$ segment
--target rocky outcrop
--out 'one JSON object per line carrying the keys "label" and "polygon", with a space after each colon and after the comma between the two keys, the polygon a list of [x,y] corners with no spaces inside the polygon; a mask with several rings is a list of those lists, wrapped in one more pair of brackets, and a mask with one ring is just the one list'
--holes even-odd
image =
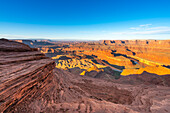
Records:
{"label": "rocky outcrop", "polygon": [[32,51],[36,51],[39,49],[31,48],[29,46],[22,43],[11,41],[10,41],[6,39],[0,39],[0,51],[11,52],[9,51],[16,52],[21,52]]}
{"label": "rocky outcrop", "polygon": [[8,110],[19,103],[29,95],[34,93],[38,91],[38,88],[46,87],[45,86],[53,75],[53,70],[55,67],[55,62],[50,59],[43,54],[37,51],[37,49],[33,49],[28,46],[24,44],[12,41],[8,41],[8,40],[4,39],[0,40],[0,111],[3,112],[8,112]]}

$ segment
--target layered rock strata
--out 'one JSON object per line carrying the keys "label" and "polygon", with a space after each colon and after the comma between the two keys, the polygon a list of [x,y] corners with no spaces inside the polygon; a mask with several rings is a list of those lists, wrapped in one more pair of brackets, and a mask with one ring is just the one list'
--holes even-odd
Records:
{"label": "layered rock strata", "polygon": [[19,103],[24,99],[30,94],[38,91],[37,88],[41,88],[44,87],[53,75],[53,70],[55,66],[55,62],[43,54],[39,52],[35,49],[33,49],[26,45],[21,43],[6,40],[2,39],[4,40],[0,40],[0,111],[3,112],[7,111],[15,105]]}

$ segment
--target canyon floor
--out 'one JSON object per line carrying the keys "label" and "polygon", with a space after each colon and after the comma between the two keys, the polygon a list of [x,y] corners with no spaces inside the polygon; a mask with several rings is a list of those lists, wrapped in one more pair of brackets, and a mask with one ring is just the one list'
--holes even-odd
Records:
{"label": "canyon floor", "polygon": [[23,40],[11,41],[1,38],[0,43],[0,112],[8,112],[21,113],[25,112],[30,113],[75,113],[151,113],[166,113],[170,112],[170,65],[170,40],[162,41],[149,40],[119,41],[115,41],[83,42],[78,42],[72,41],[65,42],[39,41]]}

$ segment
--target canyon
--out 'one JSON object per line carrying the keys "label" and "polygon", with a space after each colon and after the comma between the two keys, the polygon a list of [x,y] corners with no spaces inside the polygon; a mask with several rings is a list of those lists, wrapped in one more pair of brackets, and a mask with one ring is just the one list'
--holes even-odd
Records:
{"label": "canyon", "polygon": [[162,41],[148,40],[140,41],[110,41],[74,42],[69,41],[65,42],[60,41],[54,42],[47,40],[43,41],[21,40],[13,41],[4,39],[0,39],[0,112],[8,112],[21,113],[25,112],[30,113],[36,112],[37,113],[41,113],[45,112],[52,113],[56,112],[61,113],[65,112],[72,113],[139,113],[137,112],[144,113],[165,113],[170,112],[170,74],[169,70],[170,65],[169,61],[170,55],[170,40]]}
{"label": "canyon", "polygon": [[[79,72],[78,74],[85,75],[90,75],[88,74],[92,72],[90,71],[95,71],[95,73],[104,72],[106,72],[107,68],[111,68],[116,74],[113,75],[118,76],[123,76],[139,74],[146,72],[153,74],[160,75],[169,75],[170,73],[170,40],[112,40],[90,41],[54,41],[46,40],[38,41],[26,42],[24,39],[23,43],[27,44],[36,48],[40,48],[38,49],[47,56],[52,58],[56,63],[56,67],[59,68],[66,70],[69,70],[75,74],[74,71]],[[30,44],[27,43],[29,42]]]}

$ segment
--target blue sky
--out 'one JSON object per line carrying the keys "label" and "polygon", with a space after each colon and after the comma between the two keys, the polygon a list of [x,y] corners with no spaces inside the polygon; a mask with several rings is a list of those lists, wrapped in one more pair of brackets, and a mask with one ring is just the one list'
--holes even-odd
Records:
{"label": "blue sky", "polygon": [[117,39],[170,39],[170,0],[0,0],[0,37],[11,39],[33,39],[37,38],[46,39],[67,39],[88,40]]}

